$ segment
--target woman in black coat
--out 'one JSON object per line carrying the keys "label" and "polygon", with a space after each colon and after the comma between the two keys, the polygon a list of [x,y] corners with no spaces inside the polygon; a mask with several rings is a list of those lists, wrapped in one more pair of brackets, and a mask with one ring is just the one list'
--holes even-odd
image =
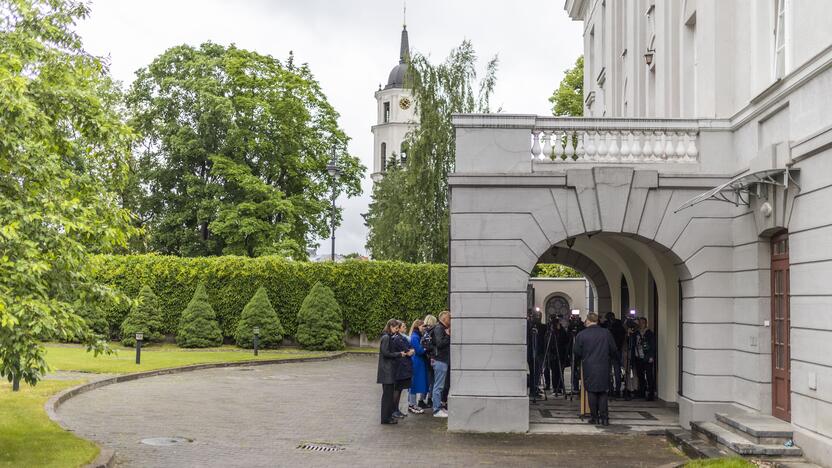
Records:
{"label": "woman in black coat", "polygon": [[393,347],[393,336],[397,333],[400,323],[397,319],[392,319],[387,322],[380,340],[379,359],[377,377],[377,383],[382,384],[381,415],[381,424],[396,424],[397,420],[393,417],[394,407],[394,395],[396,380],[396,373],[398,364],[405,353],[395,351]]}
{"label": "woman in black coat", "polygon": [[407,416],[400,411],[400,404],[401,394],[404,389],[409,389],[411,385],[412,375],[412,361],[410,357],[415,353],[408,338],[404,334],[406,325],[402,322],[399,322],[397,333],[392,336],[392,350],[397,353],[402,353],[402,357],[399,357],[396,365],[394,395],[394,406],[393,417],[401,419]]}

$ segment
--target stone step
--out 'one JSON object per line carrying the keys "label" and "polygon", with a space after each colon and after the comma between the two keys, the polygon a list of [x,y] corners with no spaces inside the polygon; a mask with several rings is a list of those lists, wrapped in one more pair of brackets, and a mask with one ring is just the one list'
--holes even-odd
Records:
{"label": "stone step", "polygon": [[722,413],[715,413],[716,419],[722,426],[747,438],[753,442],[760,444],[782,444],[793,438],[793,432],[791,424],[768,415],[750,413],[730,414]]}
{"label": "stone step", "polygon": [[802,456],[802,450],[798,447],[787,447],[782,444],[774,444],[756,443],[737,433],[713,422],[691,422],[691,430],[696,434],[700,434],[720,446],[724,447],[737,454],[743,456],[778,457],[788,456],[789,457],[798,457]]}
{"label": "stone step", "polygon": [[721,450],[714,444],[704,438],[698,437],[688,430],[680,428],[675,428],[666,430],[666,436],[670,442],[685,453],[689,457],[693,459],[699,459],[722,458],[730,455],[725,450]]}

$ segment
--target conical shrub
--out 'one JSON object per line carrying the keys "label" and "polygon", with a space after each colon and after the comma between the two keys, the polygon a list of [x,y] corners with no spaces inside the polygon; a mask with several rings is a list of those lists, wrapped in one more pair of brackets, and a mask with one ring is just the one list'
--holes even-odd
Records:
{"label": "conical shrub", "polygon": [[340,308],[331,289],[320,283],[316,283],[310,291],[303,302],[297,317],[298,323],[295,339],[303,348],[315,350],[338,350],[344,348],[343,322]]}
{"label": "conical shrub", "polygon": [[181,317],[177,337],[177,343],[180,347],[189,348],[202,348],[222,345],[223,337],[213,309],[209,302],[204,284],[200,283],[197,288],[192,298]]}
{"label": "conical shrub", "polygon": [[258,326],[260,330],[259,341],[259,347],[266,348],[277,347],[283,339],[284,329],[268,297],[264,287],[260,287],[244,308],[235,331],[235,340],[238,346],[245,348],[253,348],[253,328]]}
{"label": "conical shrub", "polygon": [[141,289],[137,298],[121,325],[121,334],[122,338],[121,343],[125,346],[131,347],[136,345],[135,334],[140,332],[143,333],[143,343],[162,341],[164,337],[161,331],[163,326],[161,319],[158,297],[149,286],[145,285]]}

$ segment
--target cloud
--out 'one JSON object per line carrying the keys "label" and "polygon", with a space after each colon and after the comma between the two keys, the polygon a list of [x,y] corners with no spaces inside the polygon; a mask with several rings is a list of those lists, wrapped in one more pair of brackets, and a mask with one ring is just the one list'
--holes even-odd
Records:
{"label": "cloud", "polygon": [[[370,199],[373,143],[370,128],[375,123],[376,105],[373,94],[397,62],[402,21],[402,2],[393,0],[336,0],[226,1],[212,0],[142,1],[110,0],[93,2],[91,16],[78,25],[87,51],[109,57],[114,78],[127,83],[132,82],[136,70],[148,64],[167,48],[184,43],[195,45],[208,41],[230,44],[283,58],[293,51],[297,61],[308,63],[331,103],[340,114],[340,124],[351,138],[349,149],[368,167],[363,196],[351,199],[338,199],[338,205],[344,208],[343,222],[336,232],[338,253],[365,252],[366,230],[361,214],[365,213]],[[550,106],[547,99],[562,77],[564,70],[572,65],[583,48],[581,24],[570,20],[556,0],[503,1],[489,0],[420,0],[407,3],[407,20],[411,48],[438,61],[465,38],[471,40],[483,63],[496,53],[501,60],[492,106],[505,112],[548,114]],[[321,251],[329,251],[329,239],[321,239]]]}

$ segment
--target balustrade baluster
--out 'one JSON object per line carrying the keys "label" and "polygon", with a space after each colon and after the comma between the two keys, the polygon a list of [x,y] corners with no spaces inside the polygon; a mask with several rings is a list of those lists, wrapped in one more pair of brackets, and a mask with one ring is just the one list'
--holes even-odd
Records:
{"label": "balustrade baluster", "polygon": [[542,139],[543,139],[543,160],[551,160],[552,156],[552,140],[553,136],[551,131],[544,131]]}
{"label": "balustrade baluster", "polygon": [[611,162],[618,162],[620,151],[618,141],[619,132],[615,131],[610,131],[608,138],[610,142],[608,150],[609,156],[608,160]]}
{"label": "balustrade baluster", "polygon": [[585,152],[584,143],[585,133],[580,131],[574,133],[576,139],[575,156],[575,161],[581,162],[584,160]]}
{"label": "balustrade baluster", "polygon": [[574,133],[572,132],[565,132],[564,136],[565,150],[565,162],[574,162],[574,154],[575,154],[573,137]]}
{"label": "balustrade baluster", "polygon": [[589,130],[585,135],[586,142],[585,149],[586,159],[588,162],[592,162],[596,160],[597,153],[597,149],[595,145],[595,132]]}
{"label": "balustrade baluster", "polygon": [[698,150],[696,146],[696,140],[697,136],[695,132],[685,134],[688,139],[688,143],[686,151],[686,160],[689,162],[696,162],[698,154]]}
{"label": "balustrade baluster", "polygon": [[608,157],[608,147],[606,143],[608,133],[605,131],[598,131],[599,138],[598,147],[597,145],[598,159],[600,161],[606,161]]}
{"label": "balustrade baluster", "polygon": [[664,150],[665,155],[664,158],[672,162],[675,158],[675,149],[673,143],[673,132],[665,131],[665,140],[666,142]]}
{"label": "balustrade baluster", "polygon": [[677,132],[677,144],[675,150],[676,162],[684,162],[684,158],[686,153],[685,136],[686,132]]}
{"label": "balustrade baluster", "polygon": [[642,148],[642,144],[640,136],[644,134],[641,132],[632,132],[632,139],[630,161],[637,162],[641,162]]}
{"label": "balustrade baluster", "polygon": [[652,132],[646,131],[648,132],[644,132],[644,141],[642,153],[643,153],[643,157],[645,161],[651,161],[653,158],[653,151],[651,143],[652,137]]}
{"label": "balustrade baluster", "polygon": [[621,135],[621,148],[620,146],[621,160],[622,162],[630,160],[631,156],[631,144],[632,132],[628,131],[624,131]]}
{"label": "balustrade baluster", "polygon": [[554,160],[557,162],[563,162],[563,152],[562,133],[559,131],[555,131],[555,138],[553,142],[554,148]]}
{"label": "balustrade baluster", "polygon": [[540,137],[539,139],[540,131],[532,131],[533,139],[533,144],[531,150],[533,160],[534,159],[539,159],[541,152]]}

